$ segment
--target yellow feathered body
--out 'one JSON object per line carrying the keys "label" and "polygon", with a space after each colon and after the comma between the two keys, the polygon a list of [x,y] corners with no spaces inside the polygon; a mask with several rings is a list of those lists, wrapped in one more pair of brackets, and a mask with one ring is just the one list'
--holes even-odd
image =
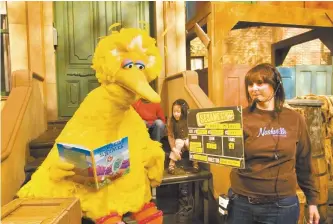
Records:
{"label": "yellow feathered body", "polygon": [[[114,108],[110,105],[107,91],[102,87],[98,87],[89,94],[73,117],[67,124],[56,141],[65,143],[78,144],[93,149],[111,142],[123,137],[128,136],[129,142],[130,166],[130,172],[126,175],[116,180],[111,184],[96,192],[92,192],[82,185],[66,180],[55,182],[49,179],[49,169],[52,163],[56,162],[59,158],[58,150],[55,145],[44,162],[32,176],[32,180],[25,185],[18,193],[18,197],[43,197],[47,198],[66,197],[71,197],[75,196],[80,198],[82,210],[86,213],[88,217],[95,218],[101,217],[107,214],[111,211],[115,211],[121,214],[138,211],[143,204],[151,200],[150,187],[150,182],[148,176],[149,167],[155,166],[159,169],[151,170],[150,176],[153,177],[161,178],[161,168],[164,162],[164,155],[160,143],[151,140],[145,126],[142,120],[132,107],[114,116]],[[116,120],[120,121],[118,125]]]}
{"label": "yellow feathered body", "polygon": [[[43,198],[76,197],[80,199],[82,209],[89,218],[96,219],[102,217],[112,212],[116,212],[121,215],[128,212],[136,212],[140,210],[143,205],[151,200],[151,185],[157,185],[162,181],[164,162],[164,153],[159,142],[153,141],[150,138],[146,127],[143,121],[131,105],[138,97],[136,94],[123,87],[127,81],[121,82],[121,86],[116,82],[111,82],[103,72],[112,68],[106,68],[108,64],[106,60],[103,70],[96,69],[96,72],[100,74],[99,78],[102,85],[89,93],[73,116],[68,122],[59,136],[56,140],[56,142],[75,144],[80,145],[91,150],[127,136],[129,143],[130,172],[97,191],[91,191],[83,185],[67,180],[54,181],[50,179],[50,167],[60,160],[56,144],[53,147],[46,159],[33,175],[31,180],[18,191],[18,196],[22,198]],[[122,76],[121,68],[115,68],[116,72],[110,78],[116,80]],[[140,54],[135,54],[129,52],[125,58],[139,58]],[[136,70],[123,70],[131,74],[141,72]],[[105,41],[98,46],[102,49],[109,42]],[[121,60],[125,53],[120,56],[115,55],[116,60]],[[144,79],[147,83],[150,78],[146,75]],[[112,47],[118,45],[113,43]]]}

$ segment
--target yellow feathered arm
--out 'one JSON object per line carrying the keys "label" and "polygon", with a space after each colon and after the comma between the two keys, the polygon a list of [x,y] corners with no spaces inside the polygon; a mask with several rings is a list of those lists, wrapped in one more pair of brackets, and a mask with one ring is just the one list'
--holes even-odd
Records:
{"label": "yellow feathered arm", "polygon": [[162,181],[163,177],[165,154],[164,152],[161,148],[161,143],[157,142],[158,141],[149,140],[148,143],[147,148],[144,149],[143,156],[143,160],[144,166],[147,172],[150,183],[152,187],[155,187],[160,185]]}

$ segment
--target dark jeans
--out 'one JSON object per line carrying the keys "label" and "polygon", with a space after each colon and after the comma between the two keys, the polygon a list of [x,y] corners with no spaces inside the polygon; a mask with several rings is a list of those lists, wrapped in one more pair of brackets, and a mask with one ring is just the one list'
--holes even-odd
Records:
{"label": "dark jeans", "polygon": [[247,198],[238,196],[239,195],[233,195],[229,202],[227,224],[253,224],[257,223],[270,224],[297,224],[299,216],[299,202],[297,196],[289,197],[280,200],[274,203],[264,204],[250,204]]}
{"label": "dark jeans", "polygon": [[160,142],[165,133],[165,125],[162,120],[158,119],[156,120],[155,120],[153,124],[149,125],[145,120],[146,125],[149,130],[149,133],[152,140],[158,141]]}

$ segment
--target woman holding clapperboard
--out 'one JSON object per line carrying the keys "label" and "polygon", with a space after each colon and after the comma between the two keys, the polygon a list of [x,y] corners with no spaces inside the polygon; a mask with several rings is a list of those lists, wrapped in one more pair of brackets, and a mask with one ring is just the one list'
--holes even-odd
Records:
{"label": "woman holding clapperboard", "polygon": [[264,62],[250,69],[245,78],[246,95],[250,106],[243,110],[244,144],[246,169],[233,169],[230,175],[231,181],[231,190],[229,196],[230,200],[228,210],[228,224],[250,224],[254,223],[277,224],[296,224],[299,216],[299,202],[296,193],[297,182],[307,198],[309,217],[308,223],[318,224],[320,219],[317,207],[318,192],[315,188],[311,163],[311,145],[304,118],[296,112],[283,107],[285,95],[280,72],[273,66]]}

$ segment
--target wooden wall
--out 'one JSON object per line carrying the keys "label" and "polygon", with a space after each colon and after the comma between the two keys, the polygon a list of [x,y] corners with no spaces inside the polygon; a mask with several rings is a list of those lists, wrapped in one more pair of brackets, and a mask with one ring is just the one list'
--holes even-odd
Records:
{"label": "wooden wall", "polygon": [[186,22],[187,22],[194,18],[198,12],[202,11],[203,8],[207,7],[207,1],[188,1],[185,3],[186,11]]}
{"label": "wooden wall", "polygon": [[156,1],[155,4],[155,30],[157,45],[159,48],[163,59],[164,65],[162,73],[158,79],[157,86],[158,93],[162,91],[162,86],[165,78],[172,75],[186,70],[186,47],[185,40],[186,36],[185,31],[185,6],[184,2]]}
{"label": "wooden wall", "polygon": [[58,118],[58,114],[56,84],[56,73],[55,52],[53,44],[53,1],[6,1],[9,27],[9,37],[11,60],[11,71],[26,69],[35,72],[46,79],[43,83],[43,98],[45,106],[47,109],[47,116],[48,120],[55,120]]}
{"label": "wooden wall", "polygon": [[[333,1],[247,1],[245,2],[236,2],[239,3],[249,4],[270,5],[274,6],[293,7],[305,8],[320,9],[333,9]],[[190,21],[192,19],[201,11],[203,7],[206,7],[207,3],[208,2],[200,1],[192,1],[190,2],[186,2],[186,22]]]}
{"label": "wooden wall", "polygon": [[[1,202],[1,206],[12,200],[16,193],[19,189],[25,178],[24,167],[29,156],[29,150],[28,145],[31,140],[36,138],[45,131],[47,127],[45,106],[44,106],[42,97],[43,87],[40,81],[35,78],[33,78],[32,73],[26,70],[23,70],[14,72],[13,79],[13,88],[2,111],[1,118],[1,193],[2,197]],[[44,80],[39,76],[38,76],[39,80]]]}
{"label": "wooden wall", "polygon": [[321,1],[289,1],[272,1],[274,2],[268,1],[257,1],[259,2],[254,2],[251,4],[257,4],[272,5],[277,6],[296,7],[304,8],[323,9],[333,9],[333,2],[331,1],[325,1],[327,2]]}
{"label": "wooden wall", "polygon": [[212,8],[211,12],[208,16],[208,35],[211,39],[211,43],[209,49],[209,58],[213,59],[209,61],[208,72],[209,76],[208,80],[209,90],[209,97],[217,106],[221,106],[225,105],[224,96],[226,91],[221,83],[225,83],[226,76],[223,72],[223,67],[225,60],[225,56],[228,50],[226,43],[226,39],[229,34],[231,29],[240,21],[271,23],[290,25],[293,24],[303,26],[309,26],[332,27],[331,16],[333,19],[333,11],[331,10],[311,9],[299,7],[282,7],[273,5],[261,4],[249,4],[222,2],[212,3]]}

